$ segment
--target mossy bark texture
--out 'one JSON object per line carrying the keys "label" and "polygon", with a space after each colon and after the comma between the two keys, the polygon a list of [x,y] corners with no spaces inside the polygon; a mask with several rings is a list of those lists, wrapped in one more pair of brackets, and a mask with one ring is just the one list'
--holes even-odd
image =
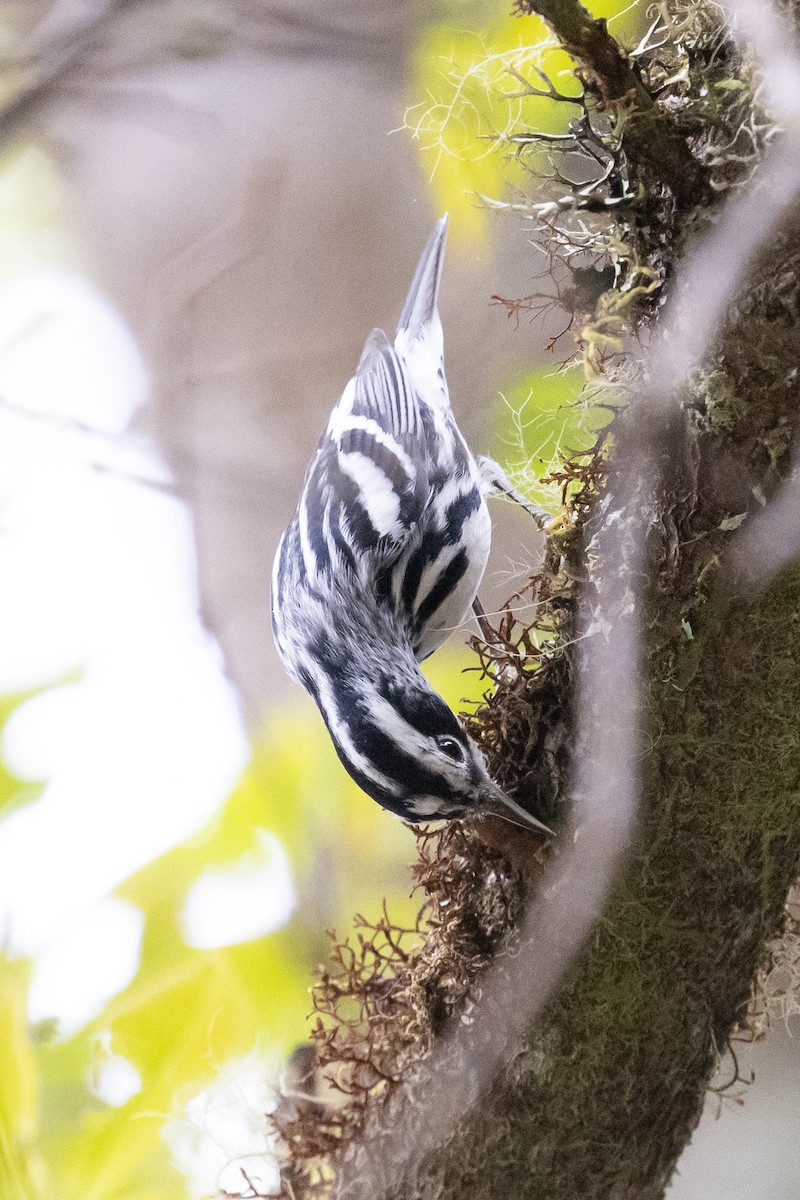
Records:
{"label": "mossy bark texture", "polygon": [[699,1117],[708,1080],[734,1026],[744,1013],[766,944],[781,928],[784,903],[800,857],[800,674],[796,647],[800,626],[800,576],[794,572],[756,602],[737,602],[719,617],[692,666],[692,681],[678,686],[676,674],[697,651],[679,637],[654,655],[649,668],[651,697],[640,831],[624,875],[570,980],[535,1024],[508,1070],[457,1134],[426,1164],[424,1175],[394,1193],[399,1197],[564,1197],[659,1198]]}
{"label": "mossy bark texture", "polygon": [[[427,1120],[425,1056],[454,1022],[469,1020],[469,997],[479,992],[482,971],[515,952],[515,926],[534,879],[463,829],[444,832],[417,872],[428,896],[427,938],[414,952],[395,956],[394,980],[370,991],[366,960],[348,976],[347,987],[361,1002],[366,1034],[351,1021],[345,1038],[321,1034],[322,1058],[350,1084],[351,1102],[334,1117],[301,1111],[292,1127],[292,1187],[298,1196],[385,1195],[401,1200],[485,1200],[507,1196],[544,1200],[654,1200],[661,1195],[701,1113],[707,1083],[745,1010],[769,943],[782,928],[785,900],[800,863],[800,571],[790,570],[762,594],[739,595],[719,563],[738,527],[769,498],[789,471],[800,393],[796,366],[800,304],[797,221],[775,237],[733,310],[719,344],[695,372],[682,400],[681,430],[663,441],[664,484],[650,497],[646,584],[640,599],[644,644],[642,795],[636,836],[602,919],[561,987],[483,1092],[483,1101],[422,1160],[406,1166],[396,1146],[413,1145]],[[623,99],[633,137],[611,144],[618,180],[603,178],[615,235],[595,234],[599,266],[618,252],[617,283],[583,319],[585,361],[606,377],[626,381],[624,335],[657,326],[660,302],[693,235],[704,226],[712,197],[737,186],[758,164],[761,147],[753,129],[769,129],[768,117],[754,114],[751,81],[711,6],[673,3],[665,44],[632,64],[578,3],[526,0],[518,6],[550,19],[601,102],[593,117]],[[549,562],[535,586],[555,639],[530,670],[501,685],[476,727],[502,783],[521,797],[536,789],[545,819],[567,806],[573,705],[575,611],[604,570],[589,549],[609,510],[602,454],[572,468],[571,523],[552,532]],[[455,1088],[463,1086],[474,1066],[463,1052],[437,1060]],[[640,406],[633,398],[623,419],[634,423]],[[691,162],[676,187],[676,162]],[[336,1019],[336,1001],[321,1010]]]}

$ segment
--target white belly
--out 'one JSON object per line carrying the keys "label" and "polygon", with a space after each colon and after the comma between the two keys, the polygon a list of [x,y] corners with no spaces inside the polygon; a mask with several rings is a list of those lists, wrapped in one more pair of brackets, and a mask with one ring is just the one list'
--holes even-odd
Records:
{"label": "white belly", "polygon": [[468,567],[455,589],[436,611],[424,628],[416,653],[418,660],[424,659],[436,649],[461,625],[468,614],[485,572],[491,546],[491,519],[484,499],[464,525],[459,546],[449,548],[426,573],[419,591],[419,599],[423,598],[462,546],[466,549],[469,561]]}

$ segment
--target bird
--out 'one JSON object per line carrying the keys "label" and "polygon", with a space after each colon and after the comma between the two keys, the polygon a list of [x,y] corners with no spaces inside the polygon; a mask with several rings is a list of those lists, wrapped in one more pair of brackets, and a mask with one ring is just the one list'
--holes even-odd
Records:
{"label": "bird", "polygon": [[455,421],[445,376],[443,331],[437,305],[448,223],[447,213],[437,223],[421,255],[392,342],[380,328],[369,333],[357,368],[332,412],[307,471],[296,510],[279,543],[273,564],[271,609],[274,640],[285,670],[313,697],[344,769],[376,803],[411,823],[496,816],[548,836],[552,831],[505,793],[492,778],[481,750],[420,670],[420,665],[462,622],[472,605],[481,613],[477,594],[489,557],[492,524],[485,497],[494,490],[517,496],[493,460],[473,456]]}

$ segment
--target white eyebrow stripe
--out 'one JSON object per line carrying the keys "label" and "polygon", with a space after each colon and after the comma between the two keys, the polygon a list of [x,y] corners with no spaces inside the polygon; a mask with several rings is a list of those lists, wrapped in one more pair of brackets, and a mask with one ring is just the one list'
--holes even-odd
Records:
{"label": "white eyebrow stripe", "polygon": [[[413,755],[422,766],[432,774],[446,781],[451,788],[458,790],[464,783],[464,773],[457,763],[437,750],[434,737],[422,733],[404,719],[390,701],[376,692],[370,698],[370,709],[376,724],[405,753]],[[438,803],[442,802],[440,797]]]}
{"label": "white eyebrow stripe", "polygon": [[334,740],[341,746],[347,759],[361,774],[391,795],[399,797],[403,790],[400,785],[375,767],[375,764],[358,750],[350,737],[347,722],[340,719],[333,691],[328,677],[324,671],[318,671],[314,660],[304,655],[307,674],[315,681],[317,689],[317,703]]}

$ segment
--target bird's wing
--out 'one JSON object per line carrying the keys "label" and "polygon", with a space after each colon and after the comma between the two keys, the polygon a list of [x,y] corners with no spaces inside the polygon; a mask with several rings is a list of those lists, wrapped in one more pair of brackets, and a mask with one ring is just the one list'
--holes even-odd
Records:
{"label": "bird's wing", "polygon": [[443,435],[449,440],[449,402],[444,374],[442,329],[437,307],[448,219],[445,214],[436,225],[422,253],[399,322],[393,346],[379,328],[369,335],[356,373],[333,412],[306,481],[299,514],[307,565],[324,570],[339,564],[370,575],[379,591],[387,582],[387,573],[406,547],[422,519],[431,494],[431,444],[438,445]]}
{"label": "bird's wing", "polygon": [[321,560],[323,543],[327,542],[331,562],[333,546],[338,560],[355,569],[365,566],[372,575],[389,565],[402,551],[423,514],[430,493],[426,421],[402,359],[381,330],[374,330],[368,339],[356,373],[333,412],[306,482],[303,501],[309,537],[317,545],[317,560]]}

